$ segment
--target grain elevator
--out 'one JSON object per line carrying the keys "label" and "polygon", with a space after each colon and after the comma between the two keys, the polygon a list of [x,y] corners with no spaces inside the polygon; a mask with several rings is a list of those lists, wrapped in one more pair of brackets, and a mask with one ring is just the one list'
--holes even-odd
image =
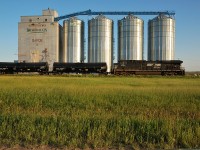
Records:
{"label": "grain elevator", "polygon": [[50,70],[52,70],[53,64],[53,62],[57,62],[63,58],[59,57],[59,53],[62,53],[62,28],[59,24],[58,22],[54,22],[54,17],[58,17],[58,13],[54,10],[46,9],[48,10],[43,10],[42,15],[40,16],[21,16],[21,20],[18,25],[18,61],[21,62],[48,62]]}

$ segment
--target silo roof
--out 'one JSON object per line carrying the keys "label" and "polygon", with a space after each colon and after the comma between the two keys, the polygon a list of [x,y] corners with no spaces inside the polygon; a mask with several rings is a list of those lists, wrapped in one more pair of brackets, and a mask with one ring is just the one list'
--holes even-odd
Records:
{"label": "silo roof", "polygon": [[161,14],[152,19],[153,20],[168,19],[172,19],[172,18],[163,14]]}

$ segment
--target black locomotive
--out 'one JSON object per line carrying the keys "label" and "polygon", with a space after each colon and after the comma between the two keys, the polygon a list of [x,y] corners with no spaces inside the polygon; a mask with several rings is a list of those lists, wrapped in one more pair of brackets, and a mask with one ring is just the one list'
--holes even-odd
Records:
{"label": "black locomotive", "polygon": [[[30,73],[35,72],[41,74],[62,74],[66,73],[85,74],[95,73],[100,74],[107,74],[106,69],[107,71],[107,67],[106,63],[61,63],[55,62],[53,65],[53,70],[49,72],[49,66],[47,62],[29,63],[16,63],[0,62],[0,74],[4,74],[25,73]],[[115,63],[113,68],[111,74],[118,75],[185,75],[185,71],[186,70],[182,69],[181,64],[184,62],[179,60],[160,61],[156,61],[134,60],[121,60],[117,63]]]}
{"label": "black locomotive", "polygon": [[136,60],[120,60],[118,63],[114,64],[114,68],[113,70],[115,75],[185,75],[185,71],[186,70],[182,69],[181,65],[183,62],[184,61],[177,60],[159,61],[154,61]]}

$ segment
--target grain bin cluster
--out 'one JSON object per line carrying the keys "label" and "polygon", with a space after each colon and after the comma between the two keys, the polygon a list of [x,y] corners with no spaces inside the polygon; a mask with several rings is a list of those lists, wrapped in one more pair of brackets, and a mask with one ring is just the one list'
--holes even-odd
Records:
{"label": "grain bin cluster", "polygon": [[[18,38],[18,62],[48,62],[50,69],[52,68],[54,62],[80,63],[85,61],[86,56],[89,63],[96,63],[107,62],[107,72],[111,72],[113,65],[114,27],[114,21],[101,14],[93,18],[88,21],[87,54],[85,47],[85,22],[76,17],[72,17],[63,21],[62,27],[58,22],[54,21],[54,18],[58,17],[58,13],[54,10],[43,10],[43,16],[22,16],[18,27],[19,31]],[[174,60],[175,38],[175,20],[168,16],[162,14],[148,21],[148,60]],[[144,60],[144,21],[140,18],[131,14],[118,21],[118,53],[118,60]]]}

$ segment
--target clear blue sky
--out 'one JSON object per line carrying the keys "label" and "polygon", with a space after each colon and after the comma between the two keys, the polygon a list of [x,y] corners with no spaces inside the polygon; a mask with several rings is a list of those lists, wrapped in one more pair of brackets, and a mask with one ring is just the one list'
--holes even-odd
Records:
{"label": "clear blue sky", "polygon": [[[20,16],[42,15],[42,10],[48,8],[54,9],[58,11],[59,15],[63,15],[68,14],[79,11],[82,11],[90,9],[94,11],[153,11],[174,10],[176,13],[175,17],[176,21],[176,40],[175,59],[179,59],[184,61],[183,65],[186,69],[186,71],[200,71],[200,0],[0,0],[0,16],[1,20],[0,25],[0,62],[5,61],[10,61],[17,60],[17,56],[18,48],[18,23],[20,20]],[[148,20],[156,16],[138,16],[145,20],[144,49],[144,58],[147,59],[147,24]],[[114,33],[116,43],[115,46],[115,56],[117,53],[117,34],[116,30],[117,20],[123,18],[123,16],[107,16],[115,21],[115,27],[114,25],[115,33]],[[93,16],[79,16],[80,19],[84,19],[85,23]],[[87,32],[85,37],[87,40]],[[62,20],[60,23],[62,24]]]}

